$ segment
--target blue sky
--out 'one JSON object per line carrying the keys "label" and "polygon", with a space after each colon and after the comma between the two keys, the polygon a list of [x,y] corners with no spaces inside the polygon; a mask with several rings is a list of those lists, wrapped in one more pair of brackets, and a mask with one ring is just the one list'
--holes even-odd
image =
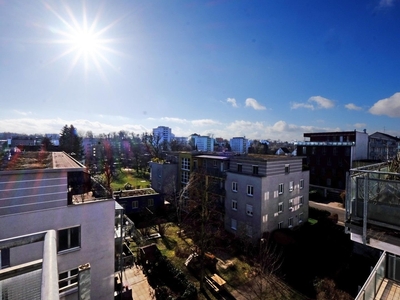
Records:
{"label": "blue sky", "polygon": [[235,135],[258,139],[302,140],[304,132],[351,130],[381,131],[400,137],[400,1],[390,0],[350,1],[346,0],[302,1],[189,1],[122,0],[106,1],[38,1],[0,0],[0,130],[23,133],[59,133],[65,124],[73,124],[81,132],[107,133],[122,130],[132,131],[139,134],[161,125],[171,127],[175,136],[187,136],[193,133],[208,134],[229,139]]}

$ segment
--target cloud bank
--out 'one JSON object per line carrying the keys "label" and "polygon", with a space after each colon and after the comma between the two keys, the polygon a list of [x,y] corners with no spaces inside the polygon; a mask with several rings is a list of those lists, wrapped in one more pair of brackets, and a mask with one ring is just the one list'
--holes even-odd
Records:
{"label": "cloud bank", "polygon": [[385,115],[391,117],[400,117],[400,92],[398,92],[388,98],[382,99],[375,103],[369,110],[370,113],[376,115]]}

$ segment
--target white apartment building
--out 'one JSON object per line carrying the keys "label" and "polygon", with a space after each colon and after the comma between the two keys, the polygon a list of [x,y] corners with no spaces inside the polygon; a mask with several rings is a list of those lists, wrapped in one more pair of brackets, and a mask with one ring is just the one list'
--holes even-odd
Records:
{"label": "white apartment building", "polygon": [[212,138],[208,136],[202,136],[195,134],[194,134],[189,137],[190,145],[191,143],[194,147],[193,151],[194,150],[201,151],[214,151],[214,138]]}
{"label": "white apartment building", "polygon": [[260,239],[265,232],[270,232],[282,228],[292,228],[308,221],[309,171],[302,171],[302,157],[297,157],[266,155],[231,156],[230,164],[225,183],[226,196],[225,201],[225,229],[240,236],[246,236],[254,241]]}
{"label": "white apartment building", "polygon": [[231,151],[234,152],[244,154],[244,153],[248,153],[248,148],[247,143],[248,145],[248,140],[244,137],[233,137],[230,141]]}
{"label": "white apartment building", "polygon": [[159,137],[160,139],[160,144],[167,142],[167,143],[171,142],[174,136],[171,131],[171,128],[164,126],[158,126],[158,127],[153,129],[153,136],[155,137]]}
{"label": "white apartment building", "polygon": [[[94,188],[84,166],[63,152],[26,152],[14,155],[8,164],[0,170],[0,258],[1,265],[0,290],[8,295],[8,299],[37,299],[38,294],[44,299],[114,299],[115,242],[114,237],[115,213],[115,203],[99,190]],[[50,232],[54,233],[50,243],[54,243],[54,251],[36,237],[44,234],[51,237]],[[41,273],[45,274],[45,266],[49,262],[56,275],[40,279]],[[52,286],[56,293],[51,296],[43,296],[44,283]],[[29,273],[24,273],[27,267],[36,270]],[[29,241],[21,246],[16,240]],[[82,276],[84,270],[86,276]]]}

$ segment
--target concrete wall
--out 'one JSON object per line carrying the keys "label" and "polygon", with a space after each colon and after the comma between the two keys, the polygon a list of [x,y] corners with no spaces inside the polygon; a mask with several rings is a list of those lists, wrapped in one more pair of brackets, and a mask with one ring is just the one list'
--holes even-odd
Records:
{"label": "concrete wall", "polygon": [[[90,263],[91,267],[91,280],[92,284],[91,299],[113,299],[114,281],[114,201],[109,200],[105,200],[74,205],[32,212],[4,216],[0,216],[0,239],[53,229],[57,230],[74,226],[81,225],[81,248],[74,251],[58,255],[58,269],[59,273],[75,268],[84,263]],[[42,251],[43,243],[37,243],[21,247],[11,249],[10,254],[11,265],[15,265],[37,259],[42,258]]]}
{"label": "concrete wall", "polygon": [[367,133],[361,132],[356,132],[356,145],[354,148],[352,155],[352,160],[358,160],[367,159],[368,157],[368,151],[369,137]]}

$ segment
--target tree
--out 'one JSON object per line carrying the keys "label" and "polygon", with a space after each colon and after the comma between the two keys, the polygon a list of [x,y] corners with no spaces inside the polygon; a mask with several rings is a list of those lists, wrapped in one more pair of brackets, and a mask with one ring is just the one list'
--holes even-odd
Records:
{"label": "tree", "polygon": [[78,134],[76,128],[72,125],[69,126],[65,125],[62,130],[61,132],[59,141],[61,150],[72,156],[78,160],[81,160],[83,156],[83,152],[82,139]]}
{"label": "tree", "polygon": [[142,136],[142,141],[145,145],[148,152],[153,158],[163,158],[161,157],[162,151],[162,146],[161,137],[162,136],[145,133]]}
{"label": "tree", "polygon": [[52,150],[54,146],[51,141],[50,138],[49,138],[45,136],[42,140],[42,150],[45,151],[50,151]]}
{"label": "tree", "polygon": [[212,180],[206,173],[204,170],[199,170],[191,174],[188,184],[181,192],[183,196],[181,199],[187,198],[187,205],[184,205],[188,212],[185,218],[182,222],[185,227],[185,231],[189,232],[197,246],[198,250],[198,257],[200,265],[200,289],[204,289],[204,282],[206,262],[206,252],[212,251],[213,244],[217,233],[222,230],[221,226],[220,217],[217,207],[219,198],[213,193],[216,189],[217,182]]}

